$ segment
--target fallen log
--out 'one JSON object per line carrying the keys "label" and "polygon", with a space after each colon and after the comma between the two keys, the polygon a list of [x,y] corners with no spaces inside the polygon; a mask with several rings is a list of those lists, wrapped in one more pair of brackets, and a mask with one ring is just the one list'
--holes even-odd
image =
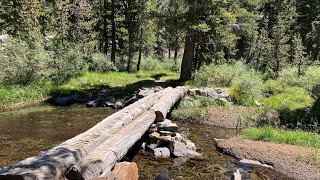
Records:
{"label": "fallen log", "polygon": [[156,122],[161,122],[165,119],[167,114],[174,105],[188,92],[188,88],[184,87],[178,87],[176,88],[171,90],[167,92],[160,98],[160,100],[150,109],[155,112],[156,116]]}
{"label": "fallen log", "polygon": [[129,123],[151,108],[166,92],[170,91],[174,88],[167,88],[163,90],[148,96],[132,104],[120,111],[108,117],[89,130],[73,138],[68,140],[61,144],[35,157],[32,157],[4,168],[0,169],[0,179],[14,179],[18,178],[27,180],[36,179],[40,180],[47,179],[64,179],[64,176],[68,168],[75,164],[81,159],[87,156],[92,151],[107,139],[109,138],[125,125]]}
{"label": "fallen log", "polygon": [[116,134],[107,140],[94,150],[87,156],[79,161],[78,163],[71,167],[69,171],[67,172],[66,177],[71,180],[90,180],[99,178],[100,176],[105,177],[109,174],[111,170],[117,162],[122,159],[130,148],[138,141],[151,125],[154,121],[156,117],[154,112],[148,110],[135,120],[123,128]]}

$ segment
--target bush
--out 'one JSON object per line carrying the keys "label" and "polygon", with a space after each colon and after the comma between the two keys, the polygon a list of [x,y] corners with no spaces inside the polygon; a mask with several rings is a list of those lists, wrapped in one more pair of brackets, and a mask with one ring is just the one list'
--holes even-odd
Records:
{"label": "bush", "polygon": [[194,98],[185,98],[179,102],[178,108],[194,108],[209,107],[217,105],[218,106],[225,106],[226,104],[226,102],[224,102],[218,99],[215,99],[207,97],[201,96],[201,97],[196,99]]}
{"label": "bush", "polygon": [[9,85],[27,85],[38,79],[43,78],[44,73],[46,69],[46,64],[52,57],[47,53],[38,45],[32,50],[27,43],[18,39],[12,38],[11,37],[1,44],[0,42],[0,80],[2,84]]}
{"label": "bush", "polygon": [[195,81],[199,83],[198,85],[202,86],[206,86],[225,87],[230,86],[235,77],[239,76],[248,70],[248,69],[244,64],[240,62],[236,62],[234,65],[230,64],[216,65],[212,64],[208,66],[203,67],[200,71],[196,72],[195,77]]}
{"label": "bush", "polygon": [[84,60],[84,56],[82,52],[78,48],[73,46],[64,49],[58,53],[53,56],[54,52],[49,52],[44,50],[42,45],[38,42],[35,42],[31,47],[25,42],[21,40],[9,37],[9,39],[2,43],[0,43],[0,83],[7,85],[21,85],[25,86],[33,83],[38,84],[42,84],[48,81],[52,81],[55,83],[60,83],[64,82],[70,78],[78,75],[82,73],[86,68],[86,64]]}
{"label": "bush", "polygon": [[47,66],[49,74],[48,73],[49,79],[50,81],[51,79],[54,83],[59,84],[65,82],[70,79],[70,78],[75,77],[81,74],[85,71],[87,70],[87,65],[85,61],[85,57],[83,53],[81,52],[79,48],[75,47],[68,47],[64,49],[52,60],[53,61],[48,62]]}
{"label": "bush", "polygon": [[161,61],[157,59],[155,59],[151,57],[146,57],[148,58],[143,58],[141,64],[141,70],[169,70],[175,72],[179,72],[180,68],[180,62],[175,63],[173,59],[165,59]]}
{"label": "bush", "polygon": [[272,80],[268,80],[264,83],[262,88],[264,93],[268,96],[273,95],[280,93],[284,91],[284,87],[282,83],[276,80],[270,79]]}
{"label": "bush", "polygon": [[101,72],[116,71],[118,70],[116,66],[114,64],[105,54],[101,53],[95,53],[91,55],[91,59],[90,63],[89,68],[90,71]]}
{"label": "bush", "polygon": [[235,79],[232,85],[231,90],[231,95],[235,100],[237,103],[250,106],[255,105],[255,101],[259,99],[261,97],[262,91],[262,77],[254,71],[252,70],[248,70],[248,71],[244,73],[240,76],[235,77]]}

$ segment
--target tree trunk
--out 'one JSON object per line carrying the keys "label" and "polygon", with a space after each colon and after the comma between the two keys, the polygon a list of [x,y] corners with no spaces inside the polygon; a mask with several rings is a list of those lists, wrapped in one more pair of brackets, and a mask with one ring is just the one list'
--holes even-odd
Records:
{"label": "tree trunk", "polygon": [[137,66],[137,71],[141,70],[140,69],[140,67],[142,55],[143,40],[142,37],[143,39],[143,28],[141,28],[140,31],[140,41],[139,54]]}
{"label": "tree trunk", "polygon": [[103,51],[107,56],[108,50],[108,40],[107,25],[107,0],[104,0],[104,13],[103,11],[104,15],[103,18],[104,18],[103,22],[103,26],[104,42]]}
{"label": "tree trunk", "polygon": [[174,57],[175,64],[177,64],[177,59],[179,47],[178,46],[178,36],[176,36],[175,40],[175,44]]}
{"label": "tree trunk", "polygon": [[[191,79],[192,71],[192,63],[194,56],[194,50],[196,41],[195,36],[195,30],[190,27],[188,28],[186,35],[185,46],[184,53],[181,66],[180,79],[182,81],[186,81]],[[190,6],[189,9],[189,19],[194,19],[196,16],[196,7],[197,1],[195,0],[191,0],[193,1],[189,1]]]}
{"label": "tree trunk", "polygon": [[171,51],[169,46],[168,48],[168,57],[170,60],[171,56]]}
{"label": "tree trunk", "polygon": [[130,70],[132,59],[133,54],[132,39],[132,33],[130,31],[132,30],[129,30],[129,39],[128,37],[129,41],[128,39],[129,43],[128,41],[129,45],[128,59],[127,66],[127,72],[130,72]]}
{"label": "tree trunk", "polygon": [[114,64],[115,60],[116,52],[116,31],[115,16],[115,0],[111,0],[111,7],[112,11],[111,14],[112,30],[112,45],[111,56],[111,60]]}
{"label": "tree trunk", "polygon": [[174,88],[168,88],[148,96],[111,115],[92,128],[81,134],[35,157],[32,157],[7,167],[0,169],[0,179],[13,179],[17,178],[24,179],[37,179],[41,180],[48,179],[62,179],[68,168],[77,163],[81,159],[85,157],[97,147],[120,130],[125,125],[131,122],[143,113],[151,108],[154,104],[158,102],[161,97]]}
{"label": "tree trunk", "polygon": [[111,170],[117,162],[123,158],[131,147],[137,142],[153,123],[156,117],[155,113],[151,111],[147,111],[139,117],[129,124],[123,128],[116,134],[104,142],[87,156],[81,160],[76,164],[68,171],[66,176],[68,179],[91,180],[99,178],[99,176],[105,176],[110,173]]}

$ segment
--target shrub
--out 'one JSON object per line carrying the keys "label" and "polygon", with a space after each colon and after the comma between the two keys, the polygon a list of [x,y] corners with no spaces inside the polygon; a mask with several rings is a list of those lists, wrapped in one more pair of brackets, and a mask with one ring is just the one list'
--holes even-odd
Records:
{"label": "shrub", "polygon": [[252,70],[247,70],[247,71],[240,75],[241,76],[236,76],[232,84],[231,89],[231,95],[235,100],[238,103],[244,105],[249,105],[247,106],[255,105],[255,101],[259,99],[261,97],[262,91],[262,79],[261,75]]}
{"label": "shrub", "polygon": [[165,59],[161,61],[159,59],[155,59],[151,57],[145,57],[147,58],[143,58],[141,64],[141,70],[168,70],[172,71],[177,72],[180,70],[180,66],[179,62],[175,63],[173,59]]}
{"label": "shrub", "polygon": [[235,77],[239,76],[248,70],[248,69],[244,64],[240,62],[236,62],[235,64],[230,64],[216,65],[212,64],[208,66],[203,67],[200,71],[196,72],[195,76],[195,80],[199,83],[200,86],[213,86],[218,87],[216,86],[225,87],[230,86]]}
{"label": "shrub", "polygon": [[217,105],[218,106],[225,106],[226,104],[226,102],[224,102],[218,99],[215,99],[207,97],[202,96],[198,98],[185,98],[179,102],[178,108],[195,108],[208,107]]}
{"label": "shrub", "polygon": [[284,91],[284,85],[280,82],[276,80],[270,79],[272,80],[268,80],[264,83],[262,88],[264,93],[269,96],[272,95],[274,95],[280,93]]}
{"label": "shrub", "polygon": [[61,51],[52,61],[48,62],[47,68],[48,68],[49,75],[49,79],[53,81],[53,82],[57,84],[62,83],[68,80],[73,77],[75,77],[81,74],[87,69],[87,65],[85,61],[85,57],[83,53],[81,52],[79,48],[75,47],[67,47]]}
{"label": "shrub", "polygon": [[112,71],[116,71],[118,70],[116,66],[114,64],[105,54],[101,53],[95,53],[91,55],[91,59],[90,63],[89,68],[90,71],[105,72]]}
{"label": "shrub", "polygon": [[31,49],[27,43],[18,39],[12,38],[11,37],[1,44],[0,42],[0,80],[3,84],[10,85],[27,85],[40,78],[43,78],[44,72],[46,69],[46,63],[51,59],[50,55],[43,50],[39,45],[36,45],[34,49]]}

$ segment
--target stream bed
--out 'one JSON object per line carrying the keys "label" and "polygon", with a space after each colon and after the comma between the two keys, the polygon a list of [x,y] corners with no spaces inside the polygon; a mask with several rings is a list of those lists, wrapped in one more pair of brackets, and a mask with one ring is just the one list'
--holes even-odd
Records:
{"label": "stream bed", "polygon": [[[57,107],[44,105],[30,108],[25,108],[15,111],[0,112],[0,166],[6,166],[32,156],[34,156],[54,146],[87,130],[116,111],[108,108],[87,108],[82,105],[76,105],[68,107]],[[196,144],[199,152],[205,156],[205,160],[201,161],[191,160],[187,160],[183,158],[169,159],[155,159],[141,149],[132,161],[137,163],[139,170],[140,179],[230,179],[234,171],[239,168],[245,173],[248,179],[291,179],[272,170],[263,167],[239,164],[237,160],[221,153],[217,150],[213,142],[214,138],[226,138],[236,135],[237,131],[214,127],[206,125],[193,124],[185,122],[178,123],[181,132]]]}

